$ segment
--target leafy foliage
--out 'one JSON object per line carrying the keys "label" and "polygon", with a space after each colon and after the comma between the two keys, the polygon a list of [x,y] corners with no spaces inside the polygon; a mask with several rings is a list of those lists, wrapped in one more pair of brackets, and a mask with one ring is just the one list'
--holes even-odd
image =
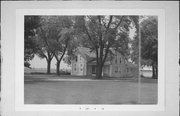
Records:
{"label": "leafy foliage", "polygon": [[158,43],[157,45],[158,41],[158,25],[157,18],[155,17],[148,17],[148,19],[145,19],[141,24],[141,31],[142,45],[141,43],[142,47],[142,58],[146,60],[152,60],[152,64],[157,64],[157,55],[158,51],[157,53]]}
{"label": "leafy foliage", "polygon": [[[74,37],[73,36],[74,31],[73,28],[73,22],[71,18],[72,17],[66,16],[42,16],[41,19],[42,20],[41,23],[42,25],[39,31],[39,35],[41,39],[39,39],[40,41],[38,42],[41,49],[40,49],[38,53],[39,57],[49,59],[47,60],[52,60],[52,59],[54,56],[57,61],[56,66],[57,64],[57,74],[59,75],[60,62],[61,62],[64,56],[68,50],[68,49],[72,47],[70,46],[74,44],[71,43],[71,41]],[[49,54],[50,54],[50,56],[46,55]]]}
{"label": "leafy foliage", "polygon": [[142,49],[142,59],[143,59],[147,62],[144,62],[145,65],[149,65],[152,66],[153,72],[153,78],[157,78],[158,70],[158,24],[157,17],[155,16],[153,17],[149,17],[143,21],[142,20],[141,26],[142,30],[141,28],[142,45],[141,43]]}
{"label": "leafy foliage", "polygon": [[24,39],[25,46],[24,51],[24,56],[25,66],[29,66],[28,67],[30,66],[29,61],[33,59],[34,55],[36,52],[38,48],[35,40],[36,29],[40,26],[40,17],[38,16],[25,16],[25,24]]}
{"label": "leafy foliage", "polygon": [[80,17],[76,17],[75,22],[76,31],[82,36],[80,37],[84,39],[83,40],[81,44],[82,46],[89,47],[91,50],[96,52],[97,71],[97,78],[101,78],[102,70],[102,68],[104,64],[106,59],[109,55],[112,56],[114,55],[114,50],[121,52],[124,56],[128,55],[130,53],[128,47],[129,49],[129,44],[128,46],[129,40],[129,35],[130,25],[133,20],[128,16],[82,16]]}
{"label": "leafy foliage", "polygon": [[132,42],[132,47],[133,51],[131,55],[133,57],[131,57],[134,62],[138,63],[139,51],[139,29],[140,28],[141,37],[141,65],[144,66],[152,66],[153,70],[153,77],[157,77],[158,63],[158,20],[156,16],[145,16],[147,17],[143,17],[139,20],[140,24],[140,27],[139,27],[138,26],[139,25],[137,22],[136,26],[137,25],[138,28],[136,28],[136,36]]}

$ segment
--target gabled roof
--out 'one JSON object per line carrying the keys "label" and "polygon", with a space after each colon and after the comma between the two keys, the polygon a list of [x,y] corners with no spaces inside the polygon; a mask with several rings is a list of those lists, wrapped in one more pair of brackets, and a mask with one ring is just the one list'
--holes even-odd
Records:
{"label": "gabled roof", "polygon": [[[90,50],[90,48],[84,47],[78,47],[78,53],[82,55],[87,61],[88,63],[92,64],[96,64],[96,56],[95,52]],[[109,57],[107,57],[105,63],[106,64],[110,64],[110,63],[112,59]],[[112,52],[115,53],[114,49]]]}
{"label": "gabled roof", "polygon": [[78,52],[88,61],[92,60],[92,59],[96,58],[96,56],[95,52],[91,51],[89,48],[83,47],[78,47]]}

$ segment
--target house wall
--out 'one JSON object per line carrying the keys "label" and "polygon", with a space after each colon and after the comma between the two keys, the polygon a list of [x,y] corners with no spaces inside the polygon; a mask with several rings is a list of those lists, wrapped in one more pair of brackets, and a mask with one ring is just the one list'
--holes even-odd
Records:
{"label": "house wall", "polygon": [[[110,65],[105,65],[103,68],[103,76],[116,77],[131,77],[137,75],[138,75],[138,71],[137,68],[133,67],[129,67],[126,63],[124,58],[121,54],[117,52],[117,54],[112,61]],[[91,65],[87,65],[87,62],[85,58],[80,54],[78,54],[77,57],[77,61],[75,60],[72,61],[72,66],[71,75],[92,75],[92,67]]]}
{"label": "house wall", "polygon": [[125,76],[128,77],[134,76],[133,75],[133,70],[132,69],[134,68],[128,67],[127,64],[124,72],[126,72]]}
{"label": "house wall", "polygon": [[79,54],[77,56],[77,62],[75,58],[72,62],[72,66],[71,75],[86,75],[87,74],[86,69],[87,71],[86,67],[87,68],[86,64],[86,60]]}
{"label": "house wall", "polygon": [[112,64],[110,70],[111,68],[110,74],[111,72],[110,76],[113,77],[124,77],[125,73],[124,71],[125,65],[125,61],[123,57],[120,53],[116,53],[116,55],[112,61]]}
{"label": "house wall", "polygon": [[109,65],[105,65],[103,68],[103,76],[110,76],[110,66]]}
{"label": "house wall", "polygon": [[116,57],[115,55],[115,57],[112,61],[112,64],[110,73],[110,77],[136,77],[138,75],[138,71],[137,67],[130,67],[130,66],[126,64],[125,58],[119,53],[118,52]]}

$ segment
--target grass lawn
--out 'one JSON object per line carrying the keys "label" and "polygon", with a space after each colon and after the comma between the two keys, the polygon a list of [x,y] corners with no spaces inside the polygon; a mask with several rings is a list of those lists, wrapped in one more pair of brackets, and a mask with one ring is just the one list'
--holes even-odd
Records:
{"label": "grass lawn", "polygon": [[[138,101],[138,86],[137,81],[117,80],[94,80],[92,81],[90,80],[78,81],[63,80],[59,79],[59,81],[43,81],[39,80],[35,81],[36,80],[30,81],[25,81],[24,95],[25,99],[25,104],[140,104],[136,101]],[[149,80],[145,81],[141,84],[141,104],[156,104],[157,102],[157,84],[156,82],[151,80],[149,82],[147,81]],[[38,77],[43,78],[43,75],[34,76],[33,77],[38,78]],[[54,77],[52,78],[56,78],[58,77]]]}

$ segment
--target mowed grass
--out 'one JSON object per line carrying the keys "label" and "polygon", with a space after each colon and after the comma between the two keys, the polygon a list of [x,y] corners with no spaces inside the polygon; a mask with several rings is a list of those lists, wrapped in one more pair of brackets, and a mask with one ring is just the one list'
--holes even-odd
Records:
{"label": "mowed grass", "polygon": [[[138,103],[138,85],[137,81],[117,80],[108,80],[78,81],[78,78],[77,81],[71,81],[67,80],[59,81],[25,81],[24,95],[25,99],[25,104],[156,104],[157,102],[157,84],[156,82],[152,82],[148,83],[148,81],[142,83],[141,86],[141,101],[142,102]],[[39,75],[40,78],[44,75]]]}

